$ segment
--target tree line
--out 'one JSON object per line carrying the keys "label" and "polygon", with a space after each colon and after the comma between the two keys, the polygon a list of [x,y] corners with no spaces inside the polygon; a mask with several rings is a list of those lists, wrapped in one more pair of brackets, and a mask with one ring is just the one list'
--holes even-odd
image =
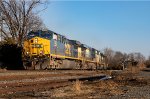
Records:
{"label": "tree line", "polygon": [[150,56],[149,59],[146,59],[144,55],[139,52],[135,52],[127,54],[128,53],[124,53],[120,51],[115,51],[110,48],[105,48],[104,50],[104,54],[106,57],[106,63],[110,69],[119,69],[128,68],[130,66],[136,66],[142,68],[146,66],[147,68],[150,64]]}

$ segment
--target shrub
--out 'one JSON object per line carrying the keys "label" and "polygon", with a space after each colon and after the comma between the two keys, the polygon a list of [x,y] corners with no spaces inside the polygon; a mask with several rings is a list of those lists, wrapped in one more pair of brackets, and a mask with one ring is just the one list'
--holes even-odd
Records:
{"label": "shrub", "polygon": [[1,67],[0,65],[1,68],[14,69],[23,69],[22,56],[22,48],[17,46],[17,44],[2,43],[0,45],[0,61]]}

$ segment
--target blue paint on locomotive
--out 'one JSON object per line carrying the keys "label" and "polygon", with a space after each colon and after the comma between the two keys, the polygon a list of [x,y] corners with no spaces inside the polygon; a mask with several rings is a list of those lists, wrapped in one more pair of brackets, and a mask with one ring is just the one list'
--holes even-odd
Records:
{"label": "blue paint on locomotive", "polygon": [[[52,54],[65,56],[65,44],[66,43],[62,42],[62,40],[55,39],[51,39],[51,50],[50,48],[51,54]],[[61,37],[61,36],[60,35],[60,37]]]}
{"label": "blue paint on locomotive", "polygon": [[72,57],[78,58],[78,45],[77,41],[73,40],[69,40],[69,42],[71,46],[71,53]]}
{"label": "blue paint on locomotive", "polygon": [[96,50],[97,49],[92,48],[91,51],[91,55],[92,61],[96,56],[96,52],[95,54]]}

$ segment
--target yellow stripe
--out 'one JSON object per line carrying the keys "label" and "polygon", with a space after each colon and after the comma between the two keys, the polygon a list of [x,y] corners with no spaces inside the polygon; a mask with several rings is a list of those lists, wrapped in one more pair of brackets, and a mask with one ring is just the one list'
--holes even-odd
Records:
{"label": "yellow stripe", "polygon": [[65,56],[59,55],[51,54],[51,56],[60,57],[61,58],[65,58]]}
{"label": "yellow stripe", "polygon": [[71,59],[84,61],[82,60],[86,61],[84,62],[96,63],[96,61],[86,60],[80,58],[76,58],[67,56],[58,55],[52,54],[50,55],[53,56],[61,58],[66,58]]}
{"label": "yellow stripe", "polygon": [[80,60],[79,58],[70,57],[66,56],[59,55],[51,54],[51,56],[53,56],[63,58],[73,59]]}

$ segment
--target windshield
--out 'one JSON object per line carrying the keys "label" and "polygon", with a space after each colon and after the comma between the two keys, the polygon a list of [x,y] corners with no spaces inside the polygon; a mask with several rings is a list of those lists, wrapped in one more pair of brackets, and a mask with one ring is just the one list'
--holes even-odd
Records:
{"label": "windshield", "polygon": [[32,31],[28,33],[27,38],[29,39],[37,36],[38,37],[46,38],[47,39],[51,39],[52,37],[52,33],[48,31],[38,31],[34,32]]}
{"label": "windshield", "polygon": [[42,37],[47,39],[51,39],[52,38],[52,34],[47,31],[42,31],[41,36]]}
{"label": "windshield", "polygon": [[39,36],[39,32],[29,32],[27,36],[27,38],[30,38],[28,39],[35,37],[35,36]]}

